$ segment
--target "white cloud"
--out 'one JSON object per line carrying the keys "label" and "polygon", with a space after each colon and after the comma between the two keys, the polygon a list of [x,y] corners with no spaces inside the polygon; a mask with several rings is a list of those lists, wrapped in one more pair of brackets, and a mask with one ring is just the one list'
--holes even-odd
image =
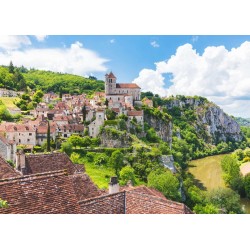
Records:
{"label": "white cloud", "polygon": [[37,40],[37,41],[42,42],[49,36],[46,35],[35,35],[35,36]]}
{"label": "white cloud", "polygon": [[20,48],[24,45],[31,45],[31,42],[28,36],[24,36],[20,35],[16,36],[12,35],[13,36],[8,36],[0,35],[0,49],[8,50],[12,50]]}
{"label": "white cloud", "polygon": [[154,41],[150,43],[152,47],[153,46],[155,48],[160,47],[160,45],[155,41]]}
{"label": "white cloud", "polygon": [[[216,47],[212,46],[207,47],[201,55],[194,50],[191,44],[186,44],[177,48],[175,55],[172,55],[168,60],[155,63],[157,69],[144,69],[140,72],[138,77],[134,81],[139,83],[144,91],[150,90],[163,96],[167,93],[169,95],[175,95],[179,94],[188,95],[197,95],[204,96],[218,104],[227,112],[234,115],[240,115],[246,117],[250,117],[250,94],[250,42],[245,42],[238,47],[228,50],[223,46]],[[173,77],[171,79],[172,84],[168,89],[164,88],[164,79],[162,74],[171,73]]]}
{"label": "white cloud", "polygon": [[8,65],[11,60],[15,66],[20,66],[22,65],[28,68],[32,67],[33,68],[53,71],[60,72],[70,73],[80,75],[84,75],[95,72],[105,72],[107,68],[105,64],[108,60],[101,57],[96,53],[83,47],[83,46],[80,42],[76,42],[69,48],[53,48],[39,49],[31,48],[23,50],[17,50],[11,51],[7,53],[3,52],[0,52],[0,65]]}
{"label": "white cloud", "polygon": [[115,39],[111,39],[110,42],[111,43],[115,43]]}

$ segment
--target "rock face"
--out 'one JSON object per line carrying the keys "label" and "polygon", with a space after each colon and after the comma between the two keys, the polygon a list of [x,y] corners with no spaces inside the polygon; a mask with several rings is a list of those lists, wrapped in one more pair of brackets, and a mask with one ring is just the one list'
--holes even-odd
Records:
{"label": "rock face", "polygon": [[131,146],[132,140],[128,133],[115,130],[111,128],[105,127],[105,128],[100,135],[101,142],[101,146],[103,147],[114,148],[123,148]]}
{"label": "rock face", "polygon": [[144,112],[144,121],[148,123],[149,126],[154,128],[157,134],[163,141],[167,142],[171,147],[172,141],[172,128],[173,126],[171,121],[166,121],[153,116],[149,114],[145,114]]}
{"label": "rock face", "polygon": [[168,168],[172,173],[176,173],[177,171],[174,165],[174,159],[172,155],[162,155],[161,157],[161,161],[165,168]]}
{"label": "rock face", "polygon": [[181,115],[185,115],[185,110],[193,110],[195,115],[196,115],[196,119],[190,121],[195,127],[198,132],[204,131],[206,135],[204,137],[204,141],[212,143],[217,143],[221,141],[242,141],[243,137],[240,131],[240,127],[238,123],[232,118],[228,115],[219,107],[213,103],[202,97],[183,97],[180,99],[176,99],[168,100],[166,107],[170,110],[174,108],[179,108]]}

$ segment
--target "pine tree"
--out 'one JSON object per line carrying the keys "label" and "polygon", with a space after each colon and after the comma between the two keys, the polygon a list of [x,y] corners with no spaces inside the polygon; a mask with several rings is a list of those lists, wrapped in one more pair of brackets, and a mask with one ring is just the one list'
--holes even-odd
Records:
{"label": "pine tree", "polygon": [[9,68],[9,73],[12,73],[13,75],[14,71],[14,67],[12,61],[10,61]]}

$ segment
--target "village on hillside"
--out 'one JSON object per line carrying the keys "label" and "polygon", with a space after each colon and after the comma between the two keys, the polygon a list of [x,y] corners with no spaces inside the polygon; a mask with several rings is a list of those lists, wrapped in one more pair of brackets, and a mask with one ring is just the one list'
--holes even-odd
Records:
{"label": "village on hillside", "polygon": [[[0,154],[5,160],[10,160],[15,164],[16,158],[16,154],[18,146],[22,146],[26,152],[31,152],[35,146],[41,146],[47,139],[48,123],[50,127],[50,138],[55,141],[59,138],[68,138],[73,134],[88,135],[94,139],[99,134],[100,128],[104,123],[107,118],[105,112],[107,108],[111,110],[117,115],[124,115],[128,116],[128,123],[134,119],[143,126],[144,121],[142,109],[138,111],[133,107],[136,105],[141,105],[141,91],[139,86],[135,83],[121,84],[116,83],[116,78],[111,71],[110,74],[106,74],[105,85],[105,92],[95,92],[92,99],[88,98],[86,94],[77,95],[63,94],[61,100],[57,94],[53,93],[48,93],[44,94],[42,102],[39,103],[35,109],[29,112],[30,118],[24,118],[20,123],[8,122],[2,122],[0,125]],[[0,96],[16,97],[17,93],[13,91],[0,90]],[[145,98],[144,104],[153,107],[152,100]],[[15,112],[21,112],[20,109]]]}
{"label": "village on hillside", "polygon": [[[117,83],[115,75],[111,72],[105,75],[105,92],[96,92],[91,99],[85,94],[77,95],[63,94],[61,100],[56,93],[45,93],[43,99],[34,110],[30,110],[30,118],[23,119],[20,123],[4,122],[0,123],[0,193],[2,199],[8,201],[8,207],[0,209],[0,213],[71,213],[96,214],[109,213],[113,214],[136,213],[193,213],[190,209],[184,204],[167,199],[161,192],[143,185],[133,187],[132,182],[128,182],[125,186],[120,187],[116,176],[110,177],[109,189],[99,189],[93,182],[85,171],[84,165],[73,163],[67,154],[58,152],[32,154],[33,150],[47,141],[49,135],[54,142],[59,138],[67,139],[74,134],[82,136],[86,135],[96,139],[107,117],[105,110],[109,109],[116,115],[126,115],[129,123],[134,120],[143,127],[144,119],[143,110],[136,110],[135,106],[142,106],[140,87],[134,83]],[[16,92],[1,92],[1,96],[16,96]],[[144,105],[153,106],[152,100],[144,98]],[[14,168],[9,163],[15,164]]]}

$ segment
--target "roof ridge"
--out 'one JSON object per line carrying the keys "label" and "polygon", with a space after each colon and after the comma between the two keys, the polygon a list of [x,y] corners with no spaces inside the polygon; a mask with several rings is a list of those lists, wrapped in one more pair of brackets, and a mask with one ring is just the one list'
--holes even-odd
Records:
{"label": "roof ridge", "polygon": [[0,179],[0,185],[5,183],[8,182],[14,182],[20,180],[24,180],[29,178],[38,177],[49,176],[53,176],[54,174],[54,176],[58,175],[56,176],[63,175],[68,175],[67,169],[62,169],[64,170],[51,171],[43,173],[32,174],[30,175],[26,175],[18,177],[9,178],[5,179]]}
{"label": "roof ridge", "polygon": [[78,200],[78,204],[82,204],[86,202],[90,202],[92,201],[101,199],[106,197],[115,196],[115,195],[124,193],[124,195],[126,191],[121,191],[119,192],[114,193],[110,194],[107,194],[94,197],[79,201]]}
{"label": "roof ridge", "polygon": [[[137,192],[131,194],[134,194],[147,197],[152,197],[159,200],[169,204],[170,203],[174,205],[175,204],[181,206],[185,205],[186,204],[170,200],[166,198],[167,199],[164,199],[158,196],[146,194]],[[129,192],[132,193],[130,192],[134,190],[130,190],[126,191],[125,189],[125,192]]]}

